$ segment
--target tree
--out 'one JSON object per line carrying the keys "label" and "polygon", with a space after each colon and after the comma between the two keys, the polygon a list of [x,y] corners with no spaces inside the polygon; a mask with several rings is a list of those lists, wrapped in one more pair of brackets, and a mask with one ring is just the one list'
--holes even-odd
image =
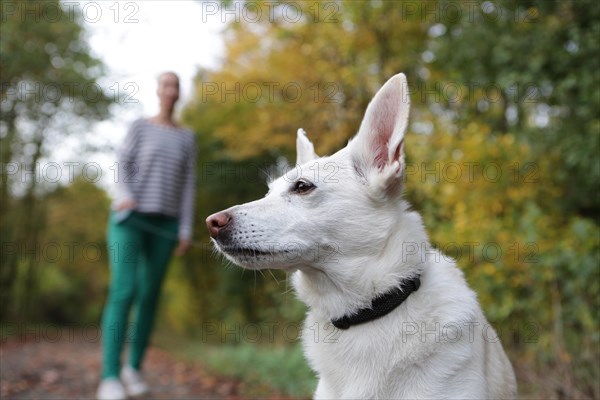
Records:
{"label": "tree", "polygon": [[[205,71],[197,82],[197,96],[187,108],[211,107],[211,114],[237,116],[220,121],[210,133],[224,142],[227,156],[238,160],[264,154],[292,156],[293,152],[294,134],[302,126],[317,143],[317,152],[328,152],[339,147],[355,133],[371,95],[384,80],[395,72],[404,71],[416,82],[418,61],[424,49],[427,27],[416,15],[407,18],[393,2],[358,2],[317,4],[281,2],[269,13],[270,2],[261,1],[256,3],[261,13],[231,24],[226,43],[226,60],[218,71]],[[294,12],[301,15],[301,20],[289,16]]]}
{"label": "tree", "polygon": [[[40,175],[39,163],[48,153],[48,144],[56,142],[68,135],[75,135],[85,131],[89,123],[109,115],[108,107],[115,99],[107,95],[98,85],[97,80],[103,73],[103,64],[91,55],[85,37],[81,21],[62,7],[58,0],[17,2],[3,5],[0,29],[0,69],[1,103],[0,134],[2,141],[0,156],[3,165],[0,202],[0,229],[3,245],[16,246],[20,249],[33,248],[40,239],[40,233],[43,227],[45,211],[37,197],[47,189],[48,183]],[[20,258],[17,254],[3,252],[1,280],[2,292],[1,305],[3,318],[11,295],[10,289],[15,279]],[[28,292],[35,293],[38,265],[30,256],[26,272]]]}
{"label": "tree", "polygon": [[[199,201],[206,210],[205,214],[264,194],[264,186],[250,183],[242,172],[254,163],[271,164],[282,156],[294,161],[295,129],[303,127],[315,143],[318,155],[338,150],[356,131],[369,99],[386,78],[402,70],[408,75],[411,94],[411,126],[406,139],[408,170],[406,197],[422,212],[434,243],[455,257],[479,296],[483,307],[503,337],[516,362],[525,361],[547,379],[557,381],[547,393],[573,397],[598,396],[598,318],[600,235],[597,182],[599,177],[598,150],[600,116],[598,39],[600,19],[598,2],[514,1],[482,2],[461,1],[391,2],[377,0],[327,3],[305,4],[298,19],[298,2],[279,2],[268,12],[271,3],[254,1],[226,31],[226,51],[221,68],[198,73],[195,98],[187,105],[183,117],[199,134],[203,176],[211,162],[239,173],[232,176],[217,175],[202,184],[217,190],[199,191]],[[272,286],[262,283],[253,301],[263,302]],[[238,288],[227,295],[246,293],[250,289]],[[468,243],[478,243],[480,247],[468,248]]]}
{"label": "tree", "polygon": [[460,19],[445,21],[437,27],[440,34],[429,44],[436,57],[429,68],[445,71],[444,82],[458,82],[464,90],[468,87],[475,88],[469,100],[465,96],[455,103],[457,125],[463,125],[474,119],[484,122],[492,127],[492,134],[503,134],[511,130],[529,138],[535,152],[540,155],[552,154],[559,157],[554,173],[564,186],[563,210],[595,218],[600,217],[599,187],[600,169],[598,154],[600,147],[600,59],[597,55],[600,32],[600,3],[593,1],[521,1],[503,0],[483,5],[473,13],[462,13]]}

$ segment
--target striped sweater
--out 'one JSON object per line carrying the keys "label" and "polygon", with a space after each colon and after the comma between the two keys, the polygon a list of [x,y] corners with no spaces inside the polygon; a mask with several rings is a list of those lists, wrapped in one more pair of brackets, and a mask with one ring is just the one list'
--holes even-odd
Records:
{"label": "striped sweater", "polygon": [[194,198],[195,194],[195,172],[196,150],[194,135],[190,130],[165,126],[154,123],[147,119],[138,119],[131,125],[119,153],[117,188],[115,200],[113,206],[126,199],[134,200],[137,204],[136,211],[143,213],[156,213],[179,218],[179,239],[190,240],[192,235]]}

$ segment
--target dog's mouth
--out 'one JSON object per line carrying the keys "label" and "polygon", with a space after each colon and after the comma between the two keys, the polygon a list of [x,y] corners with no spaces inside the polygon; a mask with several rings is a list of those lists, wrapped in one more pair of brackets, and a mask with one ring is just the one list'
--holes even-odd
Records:
{"label": "dog's mouth", "polygon": [[277,252],[273,251],[269,251],[262,249],[246,247],[229,246],[225,247],[224,246],[220,246],[221,251],[232,256],[240,256],[246,258],[252,257],[269,256],[276,254]]}
{"label": "dog's mouth", "polygon": [[301,260],[301,256],[297,250],[283,248],[279,246],[267,247],[262,246],[258,247],[234,245],[230,244],[225,245],[215,240],[213,240],[218,250],[228,259],[238,265],[247,268],[284,268],[291,263],[296,263]]}

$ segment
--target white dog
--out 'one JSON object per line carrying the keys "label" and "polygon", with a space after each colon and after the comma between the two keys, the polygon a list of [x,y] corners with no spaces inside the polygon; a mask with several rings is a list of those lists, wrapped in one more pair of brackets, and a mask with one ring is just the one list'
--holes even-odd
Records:
{"label": "white dog", "polygon": [[234,263],[249,269],[276,268],[293,271],[293,284],[299,298],[310,307],[302,335],[307,359],[320,378],[314,398],[401,398],[456,399],[516,398],[516,384],[513,370],[497,336],[486,320],[474,294],[453,261],[431,248],[420,216],[402,200],[404,157],[404,133],[408,124],[409,102],[406,77],[399,73],[390,79],[378,92],[369,105],[357,135],[347,146],[331,156],[319,158],[302,130],[297,133],[297,167],[269,185],[270,190],[263,199],[230,208],[209,217],[206,222],[216,248]]}

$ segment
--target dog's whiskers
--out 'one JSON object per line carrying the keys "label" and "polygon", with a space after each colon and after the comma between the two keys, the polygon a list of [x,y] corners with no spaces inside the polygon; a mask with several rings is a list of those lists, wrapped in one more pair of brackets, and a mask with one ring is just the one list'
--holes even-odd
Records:
{"label": "dog's whiskers", "polygon": [[277,280],[277,279],[270,269],[267,270],[269,273],[273,278],[278,286],[279,286],[279,285],[281,282]]}

